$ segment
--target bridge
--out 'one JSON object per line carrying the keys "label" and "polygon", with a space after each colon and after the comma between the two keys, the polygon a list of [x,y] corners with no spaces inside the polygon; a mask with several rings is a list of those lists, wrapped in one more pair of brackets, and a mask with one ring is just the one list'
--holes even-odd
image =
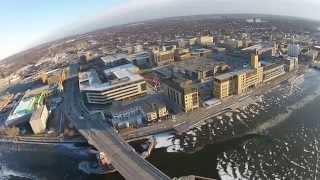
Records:
{"label": "bridge", "polygon": [[80,99],[79,80],[77,75],[74,75],[64,82],[64,111],[66,116],[77,130],[89,141],[87,142],[97,148],[100,152],[104,152],[110,161],[111,163],[124,178],[130,180],[169,180],[170,178],[139,155],[124,139],[119,136],[109,124],[103,122],[103,115],[98,113],[94,114],[90,114],[82,105]]}

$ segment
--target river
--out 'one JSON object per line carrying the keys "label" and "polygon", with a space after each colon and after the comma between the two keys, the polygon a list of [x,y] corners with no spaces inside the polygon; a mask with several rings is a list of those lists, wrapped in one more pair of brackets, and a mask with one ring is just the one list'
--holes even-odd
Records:
{"label": "river", "polygon": [[[153,164],[171,177],[179,177],[189,175],[196,175],[221,179],[315,179],[320,178],[320,143],[320,94],[320,72],[312,71],[306,74],[303,79],[299,79],[294,83],[285,83],[271,90],[266,90],[265,94],[255,98],[259,101],[250,105],[216,116],[199,126],[182,135],[178,136],[168,133],[156,136],[161,142],[148,159]],[[68,147],[70,146],[32,148],[28,150],[23,148],[6,150],[6,148],[0,146],[0,179],[44,179],[48,180],[65,179],[104,179],[113,180],[122,179],[120,175],[116,173],[111,175],[87,175],[78,169],[79,162],[93,160],[94,156],[87,152],[86,147]]]}

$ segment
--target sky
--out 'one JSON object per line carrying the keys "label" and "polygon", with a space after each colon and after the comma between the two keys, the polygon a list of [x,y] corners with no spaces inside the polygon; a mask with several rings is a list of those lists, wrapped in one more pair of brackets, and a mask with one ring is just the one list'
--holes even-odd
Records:
{"label": "sky", "polygon": [[0,59],[4,58],[25,49],[39,44],[39,43],[75,34],[84,33],[100,28],[121,24],[157,18],[177,16],[201,14],[244,13],[270,14],[296,16],[320,20],[320,0],[218,0],[1,0],[0,5]]}

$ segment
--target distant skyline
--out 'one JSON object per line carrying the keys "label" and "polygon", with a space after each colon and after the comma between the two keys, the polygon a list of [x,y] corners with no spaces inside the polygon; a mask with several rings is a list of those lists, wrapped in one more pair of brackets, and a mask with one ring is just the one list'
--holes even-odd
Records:
{"label": "distant skyline", "polygon": [[320,7],[320,1],[316,0],[306,0],[302,1],[286,0],[197,0],[195,4],[195,0],[159,0],[155,1],[149,0],[52,0],[54,1],[46,0],[4,0],[0,2],[0,21],[1,25],[0,38],[0,60],[26,49],[44,42],[76,34],[83,33],[98,29],[120,24],[129,23],[157,18],[203,14],[227,14],[234,13],[257,14],[266,14],[294,16],[320,20],[320,12],[316,10]]}

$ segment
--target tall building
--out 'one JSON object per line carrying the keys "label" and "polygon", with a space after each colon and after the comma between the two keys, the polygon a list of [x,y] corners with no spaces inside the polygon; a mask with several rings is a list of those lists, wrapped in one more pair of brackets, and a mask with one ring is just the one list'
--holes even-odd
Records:
{"label": "tall building", "polygon": [[128,70],[113,68],[112,69],[108,69],[103,72],[99,74],[94,70],[80,74],[80,90],[85,97],[88,103],[95,104],[110,104],[114,101],[120,101],[137,97],[146,94],[147,88],[146,82],[143,77],[137,74],[134,74]]}
{"label": "tall building", "polygon": [[291,57],[298,57],[300,54],[300,46],[297,44],[289,44],[288,47],[288,56]]}
{"label": "tall building", "polygon": [[246,69],[232,72],[223,74],[215,77],[214,80],[214,89],[213,93],[215,97],[222,99],[232,95],[236,95],[244,93],[253,88],[257,86],[263,82],[263,67],[261,67],[261,65],[259,61],[258,55],[252,55],[251,58],[251,69]]}
{"label": "tall building", "polygon": [[173,78],[164,79],[162,84],[164,87],[166,95],[170,101],[177,105],[185,112],[189,112],[195,109],[199,108],[199,104],[198,89],[193,83],[191,80],[187,80],[183,78],[177,77],[171,77]]}
{"label": "tall building", "polygon": [[250,63],[252,68],[255,69],[260,67],[261,65],[261,63],[259,61],[259,56],[257,54],[253,54],[251,55],[251,59]]}

